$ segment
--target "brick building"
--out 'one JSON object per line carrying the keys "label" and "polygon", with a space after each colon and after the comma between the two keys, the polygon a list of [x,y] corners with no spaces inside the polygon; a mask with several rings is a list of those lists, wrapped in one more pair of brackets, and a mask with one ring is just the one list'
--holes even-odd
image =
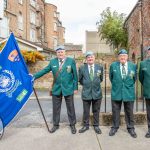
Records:
{"label": "brick building", "polygon": [[145,51],[150,44],[150,9],[150,0],[139,0],[136,4],[135,6],[127,18],[124,24],[124,26],[127,30],[128,34],[129,52],[129,56],[134,60],[140,57],[141,57],[141,55],[142,51],[145,58]]}
{"label": "brick building", "polygon": [[2,19],[0,21],[0,39],[3,39],[9,36],[9,33],[12,31],[15,35],[15,36],[35,43],[38,44],[45,46],[51,49],[53,49],[59,44],[64,44],[64,37],[65,29],[62,25],[61,21],[59,20],[59,16],[57,11],[57,7],[54,5],[46,3],[45,2],[44,0],[2,0],[4,4],[4,15]]}
{"label": "brick building", "polygon": [[48,45],[48,47],[53,49],[54,48],[59,44],[64,45],[65,40],[64,38],[65,28],[63,27],[61,22],[59,18],[59,12],[57,12],[57,7],[55,5],[47,3],[45,3],[45,20],[46,18],[45,23],[45,33],[46,41]]}

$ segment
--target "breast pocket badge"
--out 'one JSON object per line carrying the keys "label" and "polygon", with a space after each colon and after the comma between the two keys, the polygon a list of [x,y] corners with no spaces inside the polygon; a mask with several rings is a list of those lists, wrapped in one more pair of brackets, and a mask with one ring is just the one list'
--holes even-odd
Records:
{"label": "breast pocket badge", "polygon": [[67,66],[67,72],[70,73],[71,71],[71,66],[69,66],[71,65]]}
{"label": "breast pocket badge", "polygon": [[135,75],[135,72],[131,70],[129,75],[131,78],[132,80]]}
{"label": "breast pocket badge", "polygon": [[97,70],[97,75],[99,78],[101,74],[101,70]]}

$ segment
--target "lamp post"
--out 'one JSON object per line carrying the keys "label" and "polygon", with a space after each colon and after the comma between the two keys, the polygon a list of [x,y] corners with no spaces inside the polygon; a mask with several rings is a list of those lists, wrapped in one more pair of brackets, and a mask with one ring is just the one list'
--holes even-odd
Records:
{"label": "lamp post", "polygon": [[[139,0],[138,3],[138,4],[140,7],[140,49],[141,57],[141,61],[143,61],[143,20],[144,22],[143,17],[143,0]],[[144,110],[144,101],[143,98],[144,100],[143,93],[143,88],[141,84],[141,98],[143,101],[143,112]]]}
{"label": "lamp post", "polygon": [[143,0],[139,0],[138,2],[138,6],[140,6],[140,50],[141,58],[141,62],[143,59]]}

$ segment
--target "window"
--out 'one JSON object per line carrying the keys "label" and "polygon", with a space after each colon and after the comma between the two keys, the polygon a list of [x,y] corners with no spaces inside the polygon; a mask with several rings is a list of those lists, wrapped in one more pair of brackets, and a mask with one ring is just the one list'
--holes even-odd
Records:
{"label": "window", "polygon": [[31,28],[30,31],[30,40],[33,42],[37,41],[36,40],[36,31],[35,30]]}
{"label": "window", "polygon": [[9,22],[8,18],[4,17],[2,18],[4,19],[0,20],[0,37],[3,38],[7,38],[9,35]]}
{"label": "window", "polygon": [[57,12],[55,10],[54,15],[54,17],[57,17]]}
{"label": "window", "polygon": [[18,28],[21,30],[23,30],[23,17],[21,12],[19,12],[18,19]]}
{"label": "window", "polygon": [[57,31],[57,24],[58,23],[54,22],[54,31]]}
{"label": "window", "polygon": [[63,36],[64,39],[65,37],[65,32],[64,30],[62,37]]}
{"label": "window", "polygon": [[4,15],[4,1],[2,0],[0,7],[0,19],[2,19]]}
{"label": "window", "polygon": [[30,4],[34,7],[36,7],[36,0],[30,0]]}
{"label": "window", "polygon": [[54,50],[57,46],[57,38],[54,38],[53,40]]}
{"label": "window", "polygon": [[4,0],[4,9],[7,9],[7,0]]}
{"label": "window", "polygon": [[20,4],[23,4],[23,0],[18,0],[19,5]]}
{"label": "window", "polygon": [[31,23],[35,25],[36,23],[36,13],[34,11],[30,11],[30,23]]}

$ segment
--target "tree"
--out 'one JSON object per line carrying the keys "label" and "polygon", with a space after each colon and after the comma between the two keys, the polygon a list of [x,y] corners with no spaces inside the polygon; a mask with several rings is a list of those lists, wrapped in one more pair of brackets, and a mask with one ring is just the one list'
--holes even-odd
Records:
{"label": "tree", "polygon": [[123,14],[118,14],[116,11],[112,12],[111,11],[109,7],[101,13],[101,18],[99,22],[98,23],[98,30],[99,34],[101,37],[101,39],[106,39],[106,42],[110,44],[111,45],[113,45],[114,49],[127,48],[127,41],[128,41],[127,37],[127,33],[124,29],[123,26],[125,19],[125,14],[121,13]]}

